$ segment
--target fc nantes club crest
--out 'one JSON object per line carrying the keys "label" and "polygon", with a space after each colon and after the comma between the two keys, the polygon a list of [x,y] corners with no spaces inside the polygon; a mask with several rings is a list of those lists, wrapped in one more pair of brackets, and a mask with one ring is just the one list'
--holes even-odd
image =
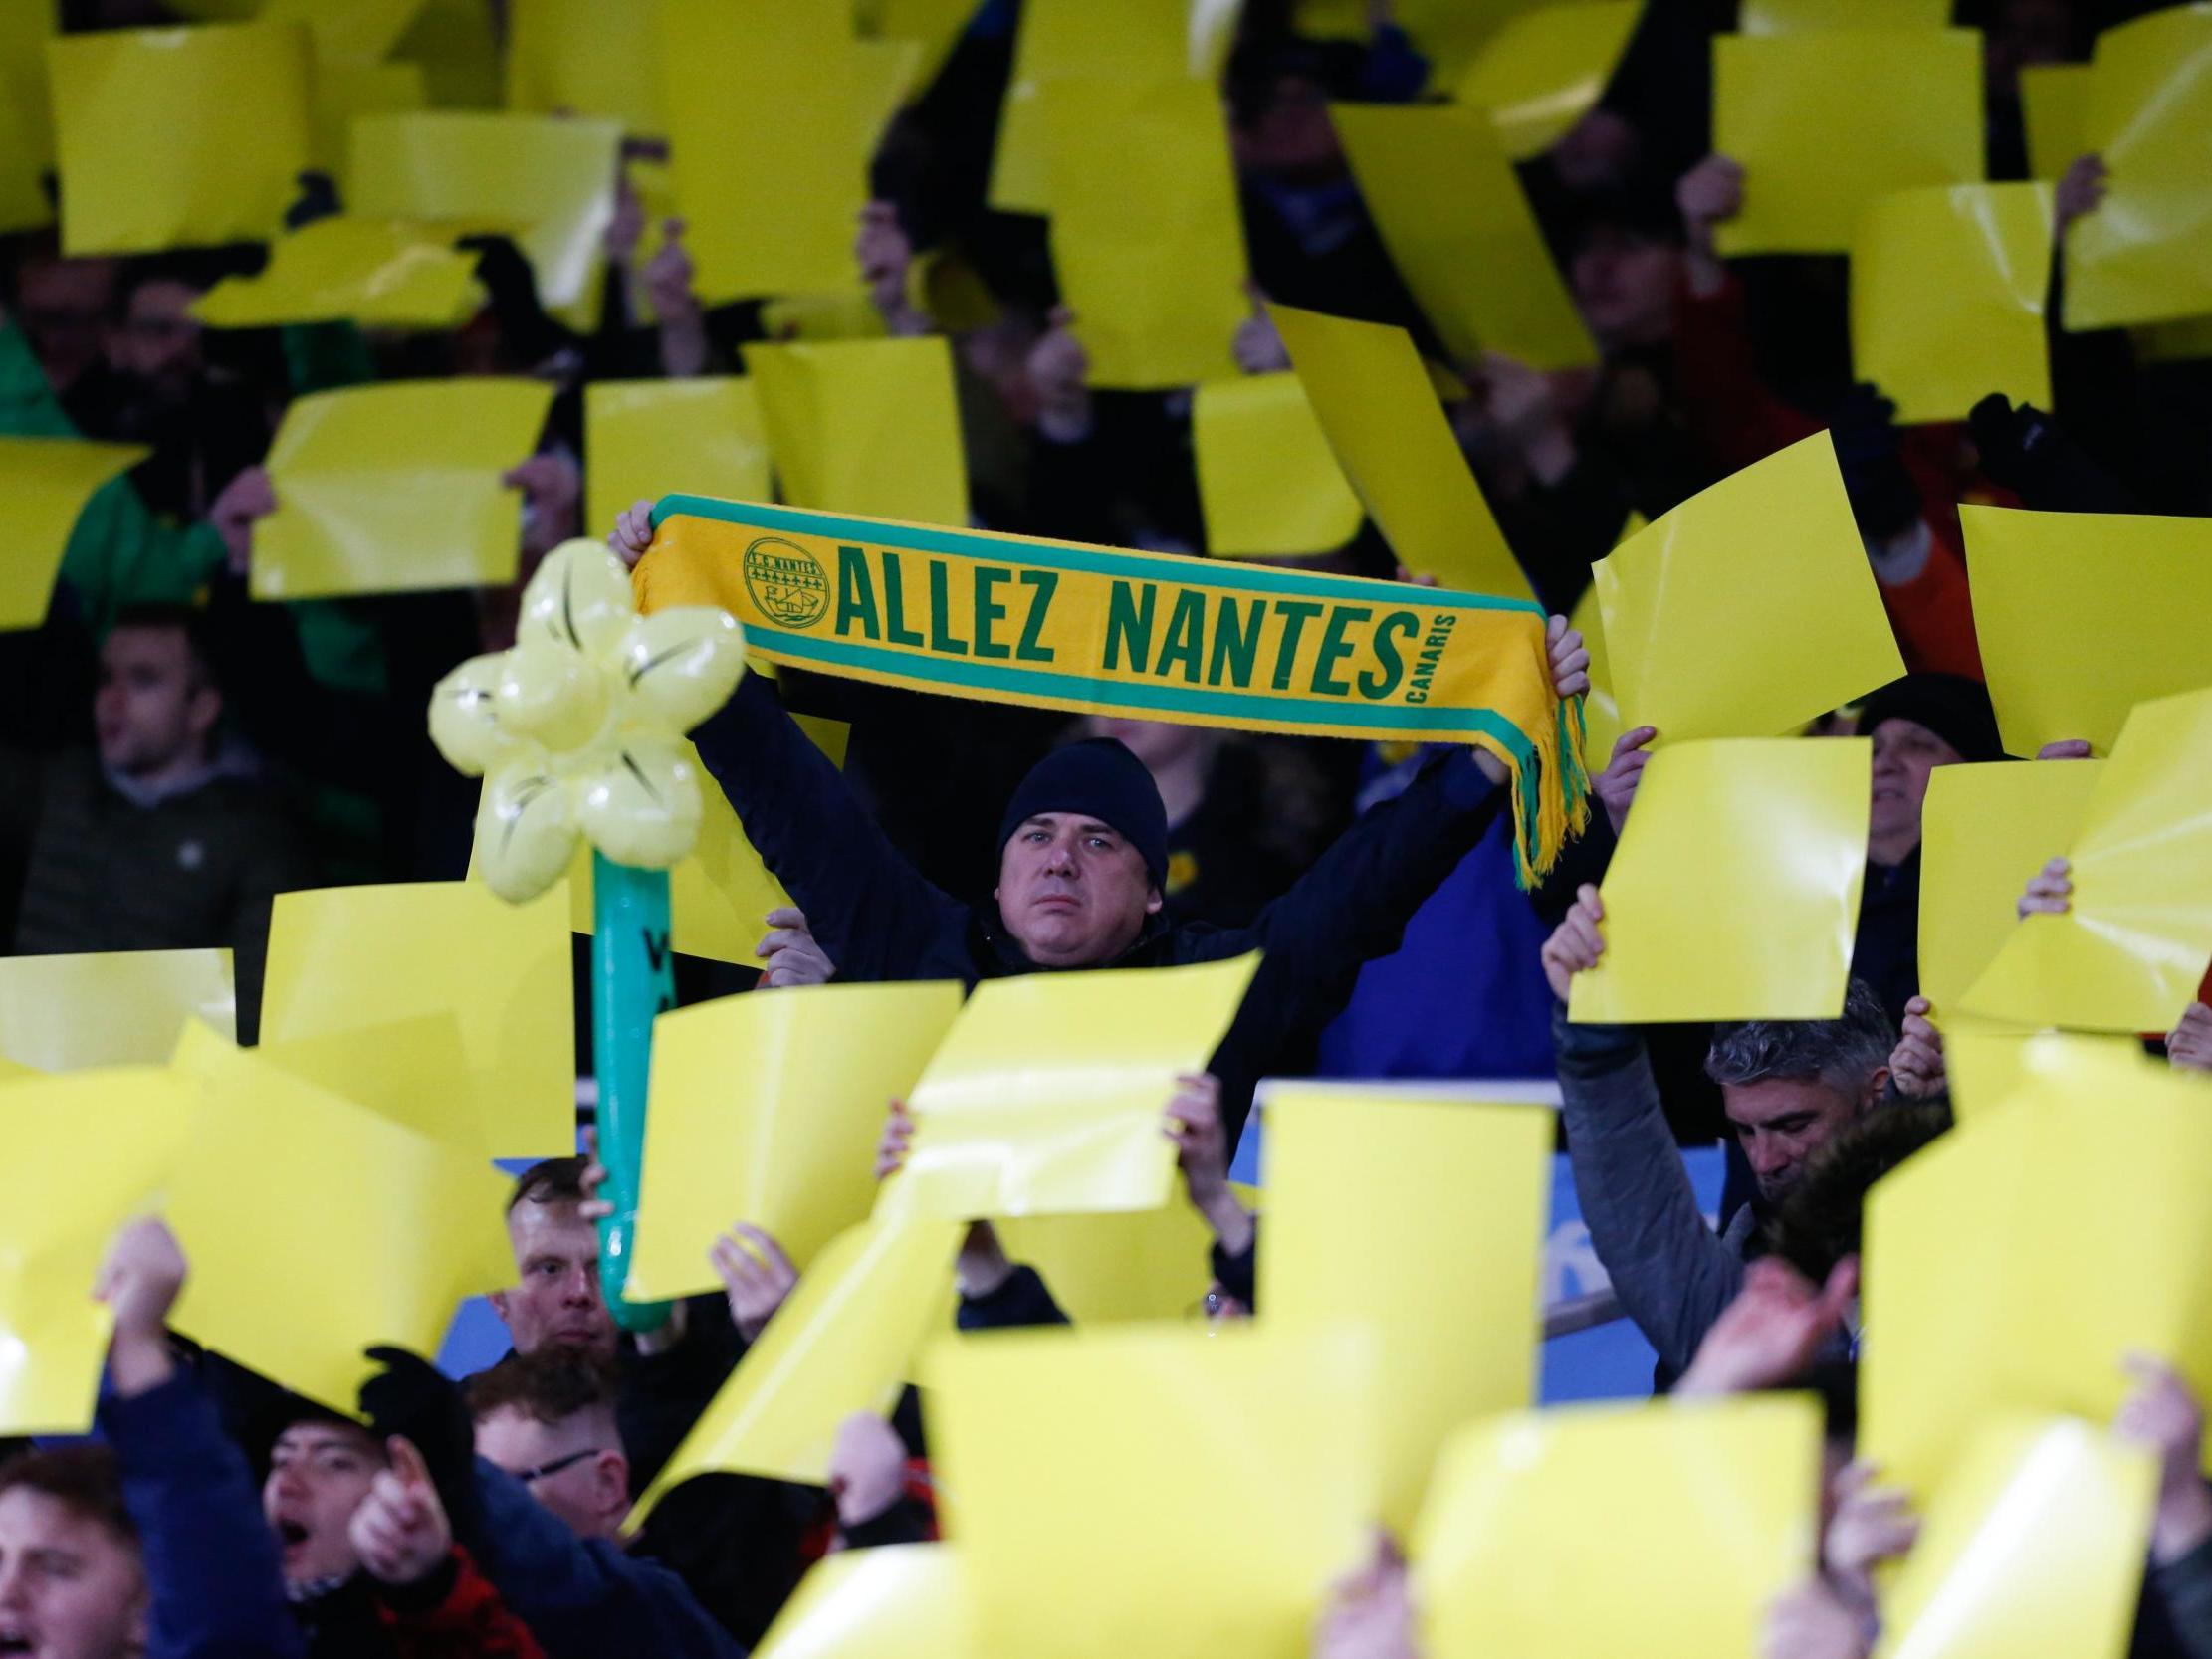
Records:
{"label": "fc nantes club crest", "polygon": [[750,543],[743,558],[746,584],[763,612],[781,626],[799,628],[813,624],[825,614],[829,598],[828,576],[818,558],[793,542],[775,537],[762,537]]}

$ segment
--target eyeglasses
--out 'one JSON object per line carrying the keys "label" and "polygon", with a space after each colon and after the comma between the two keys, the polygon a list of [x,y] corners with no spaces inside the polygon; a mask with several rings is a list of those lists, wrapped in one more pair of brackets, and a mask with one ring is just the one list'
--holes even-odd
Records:
{"label": "eyeglasses", "polygon": [[528,1487],[599,1454],[601,1448],[592,1447],[578,1450],[530,1469],[512,1472],[512,1477]]}

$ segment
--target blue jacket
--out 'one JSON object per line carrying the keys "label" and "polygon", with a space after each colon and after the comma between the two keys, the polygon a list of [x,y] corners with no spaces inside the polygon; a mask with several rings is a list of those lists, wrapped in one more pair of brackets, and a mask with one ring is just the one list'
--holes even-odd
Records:
{"label": "blue jacket", "polygon": [[469,1542],[478,1564],[511,1610],[528,1624],[552,1659],[745,1659],[746,1649],[708,1615],[681,1578],[656,1562],[631,1556],[610,1541],[577,1539],[563,1522],[537,1503],[521,1483],[479,1457],[474,1484],[481,1526]]}
{"label": "blue jacket", "polygon": [[150,1594],[148,1659],[302,1659],[307,1645],[286,1598],[278,1542],[266,1519],[245,1455],[224,1432],[215,1406],[195,1377],[181,1369],[167,1383],[131,1398],[105,1396],[98,1407],[97,1432],[113,1448],[120,1466],[124,1502],[137,1531]]}
{"label": "blue jacket", "polygon": [[[1262,964],[1211,1067],[1221,1080],[1225,1127],[1233,1146],[1258,1077],[1279,1066],[1344,1006],[1363,963],[1397,948],[1408,921],[1497,819],[1503,797],[1461,748],[1425,765],[1399,796],[1367,813],[1299,880],[1243,929],[1169,923],[1159,916],[1109,968],[1184,965],[1262,951]],[[1041,970],[1006,932],[994,907],[970,907],[931,885],[895,850],[832,765],[785,715],[768,681],[749,674],[725,708],[691,734],[705,764],[728,796],[756,850],[800,908],[841,977],[855,982],[955,978],[971,988],[982,979]]]}

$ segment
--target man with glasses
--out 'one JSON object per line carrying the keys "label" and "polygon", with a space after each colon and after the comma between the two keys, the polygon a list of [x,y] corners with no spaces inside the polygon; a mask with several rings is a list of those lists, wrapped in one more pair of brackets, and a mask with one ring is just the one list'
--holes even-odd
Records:
{"label": "man with glasses", "polygon": [[630,1505],[629,1468],[617,1428],[612,1390],[600,1368],[573,1355],[549,1354],[535,1358],[514,1357],[473,1378],[468,1389],[478,1454],[523,1484],[543,1507],[559,1517],[579,1538],[615,1540]]}

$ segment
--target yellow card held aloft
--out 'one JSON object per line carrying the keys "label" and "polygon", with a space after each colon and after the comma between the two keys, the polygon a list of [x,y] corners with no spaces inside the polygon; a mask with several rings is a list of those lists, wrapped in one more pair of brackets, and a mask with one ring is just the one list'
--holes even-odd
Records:
{"label": "yellow card held aloft", "polygon": [[10,554],[0,569],[0,631],[40,627],[46,617],[55,581],[75,523],[97,489],[152,453],[144,447],[68,439],[0,436],[0,536],[4,536]]}
{"label": "yellow card held aloft", "polygon": [[[977,1654],[1134,1655],[1163,1659],[1272,1659],[1300,1651],[1329,1582],[1354,1564],[1374,1520],[1374,1374],[1368,1342],[1352,1330],[1206,1329],[1190,1327],[1022,1333],[948,1341],[933,1349],[925,1379],[925,1412],[937,1473],[954,1500],[953,1537],[971,1592]],[[1052,1508],[1054,1525],[1038,1525],[1040,1505]]]}
{"label": "yellow card held aloft", "polygon": [[1138,83],[1089,75],[1052,82],[1044,132],[1052,199],[1048,238],[1060,296],[1075,314],[1074,331],[1088,353],[1088,382],[1095,387],[1146,390],[1182,387],[1235,373],[1232,337],[1249,312],[1246,255],[1221,96],[1213,85],[1181,76]]}
{"label": "yellow card held aloft", "polygon": [[1941,765],[1930,774],[1923,806],[1918,940],[1919,992],[1933,1003],[1938,1020],[1953,1009],[2018,927],[2017,902],[2032,877],[2072,844],[2103,765],[2096,761],[2001,763]]}
{"label": "yellow card held aloft", "polygon": [[418,1353],[435,1353],[461,1299],[503,1287],[512,1268],[503,1222],[509,1182],[479,1155],[440,1139],[421,1136],[192,1026],[180,1044],[172,1070],[200,1090],[200,1108],[189,1141],[166,1183],[163,1208],[192,1269],[172,1323],[193,1339],[328,1406],[350,1412],[359,1383],[378,1367],[362,1353],[372,1344],[395,1344]]}
{"label": "yellow card held aloft", "polygon": [[1986,1020],[1960,1011],[1941,1018],[1943,1057],[1955,1121],[1962,1123],[2051,1089],[2130,1087],[2143,1068],[2155,1066],[2134,1036],[2038,1030],[2010,1022]]}
{"label": "yellow card held aloft", "polygon": [[1555,1128],[1553,1113],[1538,1107],[1415,1101],[1387,1092],[1304,1085],[1275,1090],[1266,1105],[1265,1175],[1269,1196],[1257,1302],[1271,1328],[1369,1324],[1376,1340],[1383,1520],[1402,1536],[1418,1514],[1439,1446],[1469,1419],[1531,1405],[1539,1334],[1539,1270],[1545,1233]]}
{"label": "yellow card held aloft", "polygon": [[1596,104],[1632,35],[1643,8],[1636,0],[1581,0],[1577,3],[1547,5],[1510,19],[1475,56],[1454,84],[1456,102],[1485,111],[1509,155],[1517,161],[1532,159],[1558,141]]}
{"label": "yellow card held aloft", "polygon": [[806,0],[661,0],[659,14],[664,112],[676,190],[696,271],[695,290],[707,303],[833,291],[857,279],[852,240],[867,196],[867,170],[881,99],[870,85],[847,7]]}
{"label": "yellow card held aloft", "polygon": [[2128,515],[2062,514],[1972,505],[1962,507],[1976,632],[2002,736],[2010,753],[2029,756],[2056,739],[2087,739],[2097,753],[2108,755],[2131,709],[2141,702],[2212,685],[2212,637],[2199,623],[2212,603],[2212,519]]}
{"label": "yellow card held aloft", "polygon": [[833,1236],[865,1218],[877,1197],[873,1161],[891,1100],[906,1096],[961,1008],[961,986],[952,982],[796,986],[727,997],[661,1016],[655,1021],[648,1119],[635,1247],[626,1293],[634,1301],[652,1301],[717,1290],[721,1283],[708,1258],[715,1239],[741,1221],[768,1231],[802,1272]]}
{"label": "yellow card held aloft", "polygon": [[1657,726],[1659,743],[1706,737],[1773,735],[1793,730],[1905,673],[1858,528],[1830,438],[1824,432],[1790,446],[1719,482],[1663,516],[1593,567],[1620,714],[1626,725]]}
{"label": "yellow card held aloft", "polygon": [[294,24],[254,24],[109,31],[55,38],[47,47],[61,183],[63,252],[71,257],[151,252],[179,247],[260,240],[275,234],[299,189],[297,175],[311,162],[309,34]]}
{"label": "yellow card held aloft", "polygon": [[111,1327],[108,1309],[92,1299],[99,1268],[117,1229],[149,1206],[194,1128],[195,1092],[158,1067],[120,1067],[0,1084],[0,1119],[10,1139],[11,1155],[0,1172],[0,1431],[12,1435],[83,1433],[90,1428]]}
{"label": "yellow card held aloft", "polygon": [[966,1591],[959,1553],[951,1544],[931,1543],[837,1551],[825,1556],[809,1569],[761,1641],[757,1659],[969,1659],[971,1649]]}
{"label": "yellow card held aloft", "polygon": [[986,981],[977,988],[909,1098],[917,1125],[909,1163],[884,1187],[878,1213],[958,1219],[1156,1208],[1170,1199],[1175,1149],[1161,1129],[1178,1076],[1204,1071],[1236,1012],[1260,958],[1250,955],[1194,966],[1029,974]]}
{"label": "yellow card held aloft", "polygon": [[1697,1020],[1836,1019],[1844,1009],[1867,856],[1871,785],[1871,744],[1864,738],[1724,739],[1669,746],[1653,755],[1602,888],[1606,951],[1596,968],[1574,976],[1569,1015],[1576,1022],[1618,1024]]}
{"label": "yellow card held aloft", "polygon": [[43,177],[54,161],[54,138],[48,92],[47,43],[56,33],[56,0],[21,0],[18,4],[0,7],[0,233],[39,228],[53,224],[55,213]]}
{"label": "yellow card held aloft", "polygon": [[350,162],[352,122],[368,115],[417,111],[430,107],[427,78],[421,65],[403,61],[367,62],[325,59],[316,62],[313,84],[313,146],[316,167],[331,173],[343,200]]}
{"label": "yellow card held aloft", "polygon": [[1423,360],[1404,329],[1270,305],[1269,310],[1325,434],[1347,478],[1403,565],[1455,590],[1518,598],[1533,594],[1502,534],[1444,415]]}
{"label": "yellow card held aloft", "polygon": [[2090,64],[2026,64],[2019,73],[2031,178],[2056,183],[2083,153],[2094,71]]}
{"label": "yellow card held aloft", "polygon": [[586,532],[594,536],[612,531],[616,516],[634,503],[678,492],[736,500],[768,500],[770,495],[770,457],[756,387],[750,379],[733,376],[707,376],[689,379],[591,382],[585,386],[585,465]]}
{"label": "yellow card held aloft", "polygon": [[1340,469],[1301,382],[1295,374],[1279,373],[1211,381],[1199,387],[1194,404],[1193,431],[1198,479],[1210,554],[1232,557],[1274,557],[1333,552],[1357,535],[1363,517],[1362,505]]}
{"label": "yellow card held aloft", "polygon": [[[1821,1410],[1810,1396],[1751,1395],[1719,1400],[1570,1408],[1498,1416],[1462,1430],[1443,1450],[1412,1548],[1416,1598],[1426,1610],[1426,1652],[1436,1659],[1542,1653],[1553,1659],[1611,1659],[1652,1642],[1654,1609],[1664,1609],[1665,1647],[1681,1653],[1753,1653],[1767,1603],[1814,1565],[1821,1466]],[[1570,1593],[1587,1570],[1592,1517],[1602,1517],[1609,1543],[1603,1593]]]}
{"label": "yellow card held aloft", "polygon": [[1851,255],[1851,324],[1855,378],[1875,382],[1897,406],[1896,420],[1906,424],[1961,420],[1991,391],[2048,409],[2052,400],[2044,300],[2050,283],[2054,218],[2052,188],[2038,182],[1919,189],[1877,198],[1862,217]]}
{"label": "yellow card held aloft", "polygon": [[2113,1658],[2126,1652],[2139,1598],[2157,1485],[2155,1460],[2145,1449],[2125,1445],[2077,1418],[2006,1413],[1976,1428],[1954,1473],[1936,1493],[1921,1524],[1919,1537],[1883,1597],[1880,1659],[2016,1659],[2024,1653]]}
{"label": "yellow card held aloft", "polygon": [[2032,1089],[1999,1110],[1977,1114],[1876,1183],[1866,1207],[1860,1455],[1878,1461],[1885,1479],[1925,1499],[1948,1479],[1972,1426],[2002,1409],[2065,1412],[2107,1423],[2136,1385],[2120,1363],[2131,1348],[2174,1363],[2201,1398],[2212,1379],[2212,1214],[2201,1201],[2212,1164],[2212,1085],[2126,1056],[2076,1056],[2070,1086]]}
{"label": "yellow card held aloft", "polygon": [[475,278],[476,256],[452,248],[451,237],[403,220],[375,220],[336,215],[318,220],[271,243],[269,266],[256,276],[225,278],[192,307],[195,316],[213,328],[244,328],[348,321],[363,327],[446,329],[465,323],[485,299]]}
{"label": "yellow card held aloft", "polygon": [[[1174,1202],[1155,1210],[1028,1216],[1000,1220],[994,1225],[1009,1260],[1035,1268],[1069,1320],[1078,1325],[1183,1319],[1201,1310],[1213,1279],[1211,1252],[1216,1241],[1206,1221],[1188,1203]],[[1237,1188],[1239,1199],[1252,1208],[1257,1194]]]}
{"label": "yellow card held aloft", "polygon": [[1463,363],[1493,349],[1535,368],[1548,370],[1595,363],[1599,353],[1560,277],[1498,135],[1485,111],[1443,105],[1335,105],[1330,112],[1366,201],[1395,265],[1453,357]]}
{"label": "yellow card held aloft", "polygon": [[620,126],[604,120],[443,109],[367,116],[353,123],[348,179],[349,211],[366,216],[454,223],[510,235],[533,269],[542,304],[588,327],[587,310],[603,268],[603,235],[614,214]]}
{"label": "yellow card held aloft", "polygon": [[1570,626],[1581,633],[1591,658],[1589,673],[1592,686],[1584,701],[1585,758],[1593,777],[1606,767],[1615,743],[1626,728],[1621,721],[1605,639],[1602,615],[1594,585],[1585,589],[1570,616]]}
{"label": "yellow card held aloft", "polygon": [[2072,865],[2073,894],[2069,913],[2024,919],[1962,1000],[1968,1012],[2041,1025],[2121,1032],[2168,1031],[2191,1001],[2212,957],[2212,689],[2137,705],[2093,790],[2067,853]]}
{"label": "yellow card held aloft", "polygon": [[187,1022],[199,1021],[229,1038],[236,1028],[232,953],[226,948],[0,956],[0,1057],[47,1074],[97,1067],[166,1064]]}
{"label": "yellow card held aloft", "polygon": [[951,1288],[961,1228],[955,1223],[910,1219],[867,1221],[846,1230],[820,1252],[623,1524],[634,1534],[667,1491],[696,1475],[713,1472],[743,1473],[813,1485],[824,1485],[839,1426],[854,1412],[890,1413],[931,1323],[941,1315]]}
{"label": "yellow card held aloft", "polygon": [[457,1117],[473,1113],[493,1156],[564,1155],[574,1147],[574,1047],[568,899],[559,887],[525,906],[507,905],[481,883],[454,882],[321,889],[278,895],[272,911],[261,1039],[281,1043],[438,1013],[448,1013],[459,1023],[469,1071],[452,1080],[448,1110]]}
{"label": "yellow card held aloft", "polygon": [[548,113],[571,113],[612,119],[630,136],[660,134],[666,129],[660,105],[662,71],[654,7],[605,4],[603,0],[509,0],[505,92],[509,109]]}
{"label": "yellow card held aloft", "polygon": [[1741,0],[1737,26],[1744,35],[1763,36],[1844,30],[1942,30],[1949,26],[1951,7],[1948,0]]}
{"label": "yellow card held aloft", "polygon": [[2204,139],[2212,128],[2212,7],[2175,4],[2101,33],[2096,40],[2082,149],[2104,160],[2108,187],[2102,203],[2069,230],[2064,323],[2071,330],[2190,318],[2212,312],[2212,256],[2207,255],[2207,234],[2212,231],[2212,148]]}
{"label": "yellow card held aloft", "polygon": [[377,62],[390,54],[423,7],[424,0],[264,0],[255,15],[264,22],[286,21],[308,28],[318,59],[363,62]]}
{"label": "yellow card held aloft", "polygon": [[520,559],[521,492],[502,483],[503,474],[534,454],[554,391],[542,381],[489,378],[378,383],[306,396],[291,403],[266,462],[279,508],[256,528],[251,587],[256,599],[277,600],[497,585],[515,580]]}
{"label": "yellow card held aloft", "polygon": [[745,352],[784,503],[820,511],[859,514],[916,522],[964,525],[969,521],[968,485],[950,347],[941,336],[865,341],[747,346]]}
{"label": "yellow card held aloft", "polygon": [[421,1135],[446,1141],[485,1160],[492,1156],[484,1128],[472,1110],[455,1110],[454,1083],[468,1074],[468,1056],[458,1022],[451,1013],[440,1012],[257,1045],[253,1051],[258,1059]]}
{"label": "yellow card held aloft", "polygon": [[1717,228],[1721,254],[1846,252],[1852,248],[1860,211],[1880,196],[1910,189],[1980,182],[1985,175],[1981,36],[1966,29],[1864,31],[1856,29],[1759,37],[1724,35],[1714,38],[1713,147],[1746,169],[1742,213]]}

